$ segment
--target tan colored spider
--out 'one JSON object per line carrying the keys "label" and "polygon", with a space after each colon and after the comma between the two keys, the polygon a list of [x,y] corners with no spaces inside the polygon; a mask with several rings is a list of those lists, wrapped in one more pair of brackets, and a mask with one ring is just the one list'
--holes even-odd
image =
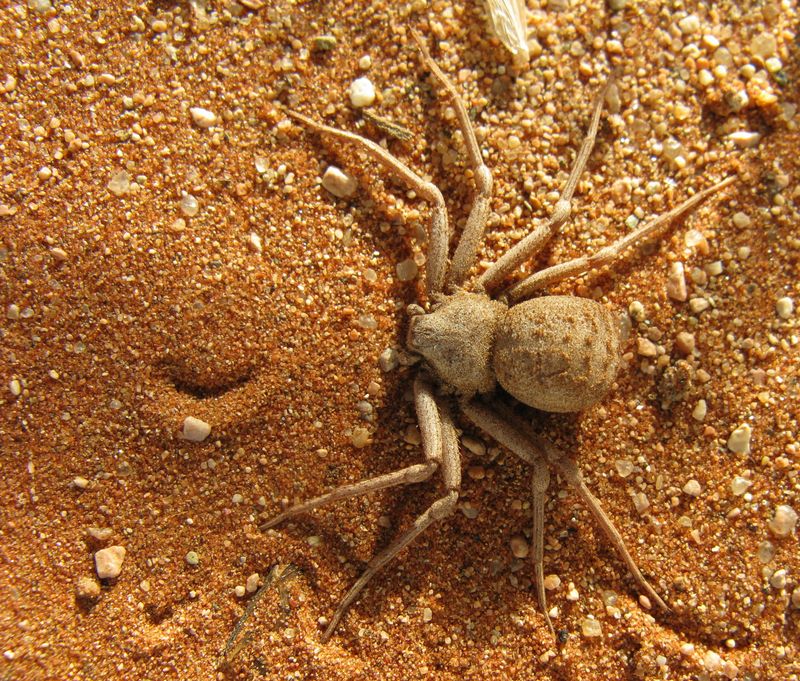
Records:
{"label": "tan colored spider", "polygon": [[504,392],[524,405],[550,412],[582,411],[602,399],[612,387],[619,366],[622,340],[617,316],[595,301],[571,296],[529,297],[543,287],[613,262],[625,249],[653,235],[677,217],[732,182],[732,176],[704,190],[598,252],[546,268],[497,293],[499,285],[514,270],[535,255],[570,215],[572,196],[594,144],[608,83],[594,102],[590,126],[553,214],[475,279],[466,281],[481,243],[489,211],[493,176],[483,160],[467,111],[454,86],[434,62],[417,33],[413,33],[424,62],[453,101],[477,187],[471,211],[452,258],[448,260],[451,233],[444,199],[438,187],[422,178],[378,144],[353,133],[323,125],[293,111],[287,113],[313,130],[355,143],[432,205],[426,268],[428,309],[413,304],[406,348],[421,360],[414,384],[414,397],[425,461],[393,472],[343,487],[290,508],[261,526],[265,531],[294,516],[348,498],[398,485],[425,481],[440,469],[445,493],[414,521],[413,526],[377,555],[342,600],[322,637],[328,641],[346,610],[370,580],[388,562],[433,523],[455,512],[461,481],[459,446],[450,408],[455,404],[473,423],[532,467],[533,553],[536,592],[548,626],[553,631],[546,605],[543,572],[543,535],[545,498],[551,465],[576,490],[645,593],[663,608],[668,608],[642,574],[614,525],[586,486],[573,460],[512,415],[499,393]]}

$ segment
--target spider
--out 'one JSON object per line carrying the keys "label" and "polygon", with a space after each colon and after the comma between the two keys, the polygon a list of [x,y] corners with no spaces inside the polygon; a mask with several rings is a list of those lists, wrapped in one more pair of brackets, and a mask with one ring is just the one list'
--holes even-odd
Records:
{"label": "spider", "polygon": [[441,191],[375,142],[353,133],[323,125],[299,113],[286,110],[289,115],[311,129],[353,143],[405,183],[431,205],[426,267],[427,307],[410,304],[407,349],[419,362],[413,386],[414,403],[421,436],[424,462],[341,487],[284,511],[261,526],[264,531],[294,516],[344,499],[395,486],[426,481],[440,470],[445,492],[398,538],[374,556],[338,606],[321,639],[329,640],[346,610],[375,574],[431,525],[455,513],[461,482],[459,445],[451,411],[453,404],[475,425],[532,467],[532,554],[536,595],[551,634],[555,635],[546,604],[543,570],[544,507],[551,466],[575,489],[644,592],[663,609],[669,609],[638,568],[616,527],[587,487],[574,461],[513,414],[508,399],[546,412],[576,412],[589,408],[610,392],[619,366],[623,339],[618,317],[594,300],[562,295],[529,296],[543,287],[609,264],[629,247],[657,233],[663,227],[733,181],[733,175],[692,196],[678,206],[595,253],[545,268],[497,292],[502,280],[535,255],[570,215],[573,194],[596,139],[603,102],[613,79],[609,80],[593,102],[590,125],[553,213],[476,278],[467,279],[478,252],[489,213],[492,182],[464,104],[450,80],[435,63],[419,35],[413,32],[424,63],[453,102],[477,189],[467,222],[450,260],[450,235],[446,206]]}

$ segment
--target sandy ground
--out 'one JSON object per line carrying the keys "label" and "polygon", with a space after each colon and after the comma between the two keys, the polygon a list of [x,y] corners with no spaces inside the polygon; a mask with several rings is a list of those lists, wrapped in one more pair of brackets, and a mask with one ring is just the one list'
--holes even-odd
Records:
{"label": "sandy ground", "polygon": [[[784,298],[800,302],[797,6],[790,0],[708,8],[704,3],[662,3],[529,2],[532,59],[520,69],[488,31],[484,6],[443,2],[287,2],[245,7],[234,2],[111,2],[95,6],[31,0],[0,7],[0,295],[0,427],[2,491],[0,514],[0,679],[797,679],[800,557],[795,529],[774,519],[800,510],[798,314]],[[537,606],[525,551],[531,523],[526,467],[461,418],[465,475],[459,509],[386,568],[350,609],[330,643],[320,643],[322,626],[368,559],[436,498],[436,481],[347,501],[264,534],[257,526],[289,503],[421,460],[409,390],[414,368],[382,371],[377,360],[385,349],[404,346],[407,304],[424,298],[424,272],[404,282],[409,260],[424,264],[427,206],[350,148],[290,124],[278,103],[379,140],[443,189],[456,231],[463,227],[473,190],[448,102],[440,100],[412,45],[409,28],[417,28],[466,99],[496,185],[481,271],[552,209],[586,128],[592,98],[614,66],[619,80],[578,192],[572,219],[529,270],[593,251],[728,174],[738,181],[622,262],[550,289],[597,299],[612,309],[631,310],[631,332],[617,386],[602,403],[576,416],[521,415],[573,456],[671,612],[641,601],[635,584],[578,499],[554,475],[547,506],[545,566],[559,642],[553,641]],[[411,141],[395,140],[351,107],[346,89],[364,74],[378,89],[374,112],[411,130]],[[356,175],[360,187],[351,199],[337,200],[318,184],[330,162]],[[94,553],[116,545],[126,551],[119,577],[98,580]],[[285,572],[262,592],[236,642],[223,651],[255,585]],[[187,415],[211,424],[211,436],[198,444],[179,437]],[[687,301],[667,295],[675,263],[684,265]],[[337,38],[330,50],[314,49],[322,34]]]}

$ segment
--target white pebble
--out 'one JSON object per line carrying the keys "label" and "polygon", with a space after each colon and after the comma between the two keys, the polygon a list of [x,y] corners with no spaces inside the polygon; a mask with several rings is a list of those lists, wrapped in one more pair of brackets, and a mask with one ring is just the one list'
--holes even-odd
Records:
{"label": "white pebble", "polygon": [[689,496],[698,497],[702,492],[702,488],[699,482],[695,479],[691,479],[683,486],[683,492]]}
{"label": "white pebble", "polygon": [[746,492],[752,484],[750,480],[741,476],[735,476],[732,481],[731,486],[732,493],[736,496],[740,496]]}
{"label": "white pebble", "polygon": [[418,273],[418,267],[416,263],[413,259],[407,259],[402,261],[396,265],[396,271],[400,281],[409,281],[414,279]]}
{"label": "white pebble", "polygon": [[349,89],[349,96],[351,103],[354,107],[359,108],[370,106],[374,102],[376,94],[374,86],[368,77],[361,77],[353,81]]}
{"label": "white pebble", "polygon": [[262,253],[263,248],[262,243],[261,237],[255,232],[251,232],[248,236],[247,242],[250,249],[256,253]]}
{"label": "white pebble", "polygon": [[118,577],[121,572],[123,562],[126,555],[126,550],[123,546],[115,545],[97,551],[94,556],[96,569],[98,577],[102,579],[110,579]]}
{"label": "white pebble", "polygon": [[180,208],[183,214],[188,217],[193,217],[199,212],[199,201],[191,194],[184,192],[180,202]]}
{"label": "white pebble", "polygon": [[761,133],[750,131],[737,131],[728,135],[728,138],[738,146],[744,148],[753,148],[758,145],[761,138]]}
{"label": "white pebble", "polygon": [[355,192],[357,188],[357,180],[337,167],[332,165],[326,169],[322,179],[322,186],[333,195],[340,198],[346,198],[352,196]]}
{"label": "white pebble", "polygon": [[700,28],[699,18],[693,14],[689,14],[678,22],[679,28],[684,35],[690,35],[698,32]]}
{"label": "white pebble", "polygon": [[193,121],[199,128],[208,128],[216,124],[217,120],[216,114],[209,110],[201,107],[193,107],[189,109]]}
{"label": "white pebble", "polygon": [[706,670],[713,673],[721,670],[722,666],[722,659],[720,655],[714,651],[708,650],[703,659],[703,664]]}
{"label": "white pebble", "polygon": [[731,433],[727,442],[727,446],[730,451],[739,454],[750,454],[750,442],[752,433],[752,429],[750,425],[746,423],[740,426]]}
{"label": "white pebble", "polygon": [[686,301],[688,296],[686,283],[684,266],[682,262],[673,262],[670,266],[666,287],[666,291],[669,298],[673,300],[681,302]]}
{"label": "white pebble", "polygon": [[602,630],[601,623],[594,619],[586,618],[581,621],[581,629],[583,636],[589,638],[602,636]]}
{"label": "white pebble", "polygon": [[389,372],[395,369],[399,363],[399,357],[397,351],[393,348],[386,348],[379,357],[379,365],[382,371]]}
{"label": "white pebble", "polygon": [[249,575],[246,581],[246,591],[249,593],[254,593],[258,589],[260,577],[258,573],[253,573]]}
{"label": "white pebble", "polygon": [[699,399],[692,412],[692,416],[695,420],[699,422],[703,422],[707,414],[707,405],[705,399]]}
{"label": "white pebble", "polygon": [[183,425],[183,429],[182,434],[185,439],[194,442],[202,442],[207,438],[211,431],[211,426],[207,423],[201,420],[191,416],[185,418]]}
{"label": "white pebble", "polygon": [[9,389],[11,393],[14,397],[18,397],[21,393],[22,389],[19,380],[13,378],[9,383]]}
{"label": "white pebble", "polygon": [[751,218],[745,213],[740,211],[735,213],[732,218],[733,223],[736,227],[741,229],[746,228],[750,226],[752,222]]}
{"label": "white pebble", "polygon": [[791,297],[782,297],[776,301],[776,313],[783,319],[789,319],[792,315],[794,311],[794,303]]}
{"label": "white pebble", "polygon": [[777,536],[784,537],[794,532],[798,519],[798,514],[791,506],[785,505],[781,505],[776,508],[774,517],[769,523],[770,530]]}
{"label": "white pebble", "polygon": [[126,171],[118,171],[110,180],[107,185],[108,190],[116,196],[122,196],[126,194],[130,191],[130,177]]}
{"label": "white pebble", "polygon": [[243,585],[237,585],[234,589],[235,596],[239,598],[243,598],[246,594],[246,587]]}
{"label": "white pebble", "polygon": [[777,43],[776,39],[772,34],[766,33],[761,33],[752,38],[750,45],[750,51],[753,56],[763,59],[766,59],[772,56],[777,50]]}

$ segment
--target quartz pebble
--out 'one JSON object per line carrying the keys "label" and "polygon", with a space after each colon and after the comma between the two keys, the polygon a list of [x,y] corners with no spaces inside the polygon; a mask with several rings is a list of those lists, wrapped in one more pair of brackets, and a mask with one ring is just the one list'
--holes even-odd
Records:
{"label": "quartz pebble", "polygon": [[684,331],[677,334],[675,346],[678,351],[687,356],[693,354],[695,347],[695,336],[689,332]]}
{"label": "quartz pebble", "polygon": [[397,351],[393,348],[386,348],[379,357],[379,366],[383,372],[389,372],[395,369],[399,363],[399,357]]}
{"label": "quartz pebble", "polygon": [[751,450],[750,445],[752,430],[749,424],[745,423],[740,426],[731,433],[727,442],[727,446],[730,451],[739,454],[749,454]]}
{"label": "quartz pebble", "polygon": [[349,97],[352,105],[357,108],[367,107],[373,104],[376,96],[375,88],[372,82],[366,77],[360,77],[353,81],[349,89]]}
{"label": "quartz pebble", "polygon": [[326,169],[322,179],[322,186],[333,195],[339,198],[346,198],[352,196],[355,192],[357,188],[357,180],[337,167],[332,165]]}
{"label": "quartz pebble", "polygon": [[731,487],[732,493],[736,496],[740,496],[744,494],[749,488],[752,484],[752,481],[748,480],[748,479],[741,476],[735,476],[731,483]]}
{"label": "quartz pebble", "polygon": [[694,497],[698,497],[702,492],[702,488],[699,482],[695,479],[691,479],[683,486],[683,492],[688,495]]}
{"label": "quartz pebble", "polygon": [[770,530],[778,537],[784,537],[793,533],[796,527],[798,519],[798,514],[791,506],[785,505],[779,505],[776,509],[773,519],[769,523]]}
{"label": "quartz pebble", "polygon": [[184,419],[182,434],[185,439],[192,442],[202,442],[207,438],[211,431],[211,426],[207,423],[201,420],[191,416]]}
{"label": "quartz pebble", "polygon": [[669,298],[676,301],[683,302],[687,300],[688,295],[686,283],[684,266],[682,262],[673,262],[670,266],[666,287],[666,291]]}
{"label": "quartz pebble", "polygon": [[100,584],[94,578],[84,576],[79,578],[76,583],[75,592],[76,597],[81,600],[92,601],[97,599],[101,594]]}
{"label": "quartz pebble", "polygon": [[190,107],[190,114],[195,125],[201,128],[208,128],[212,126],[217,122],[217,118],[216,114],[209,110],[201,107]]}
{"label": "quartz pebble", "polygon": [[792,315],[794,311],[794,303],[791,297],[781,297],[776,302],[776,313],[783,319],[789,319]]}
{"label": "quartz pebble", "polygon": [[195,551],[188,551],[185,557],[186,563],[191,566],[197,566],[199,563],[199,554]]}
{"label": "quartz pebble", "polygon": [[247,577],[246,584],[246,591],[249,593],[254,593],[258,589],[260,577],[259,573],[252,573]]}
{"label": "quartz pebble", "polygon": [[411,281],[418,275],[418,267],[413,259],[407,259],[396,264],[396,271],[400,281]]}
{"label": "quartz pebble", "polygon": [[97,551],[94,556],[96,569],[98,577],[102,579],[112,579],[118,577],[121,572],[123,562],[126,555],[126,550],[123,546],[115,545]]}
{"label": "quartz pebble", "polygon": [[551,591],[559,588],[561,584],[561,580],[559,576],[555,574],[550,574],[544,577],[544,586],[546,590]]}
{"label": "quartz pebble", "polygon": [[598,637],[602,636],[602,630],[601,623],[597,620],[589,618],[581,619],[581,631],[583,636],[589,638]]}
{"label": "quartz pebble", "polygon": [[699,399],[692,412],[692,416],[695,420],[699,422],[703,422],[707,414],[707,405],[705,399]]}
{"label": "quartz pebble", "polygon": [[514,556],[521,559],[527,557],[529,553],[529,545],[524,536],[520,535],[514,535],[510,541],[511,549]]}

